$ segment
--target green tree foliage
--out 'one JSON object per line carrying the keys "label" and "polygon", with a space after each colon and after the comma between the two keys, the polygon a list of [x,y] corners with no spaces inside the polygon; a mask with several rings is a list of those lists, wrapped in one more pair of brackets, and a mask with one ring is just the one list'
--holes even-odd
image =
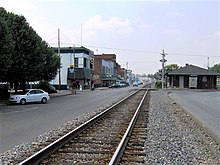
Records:
{"label": "green tree foliage", "polygon": [[162,81],[156,81],[155,83],[155,87],[158,88],[162,88]]}
{"label": "green tree foliage", "polygon": [[[24,17],[25,16],[21,16],[11,13],[5,13],[4,9],[0,8],[0,14],[3,21],[1,22],[5,23],[5,30],[4,34],[7,36],[9,34],[12,36],[9,39],[11,44],[7,48],[12,51],[8,52],[10,53],[5,52],[6,55],[3,57],[1,53],[1,58],[5,59],[5,56],[9,54],[8,58],[9,58],[8,62],[7,73],[5,80],[16,84],[19,83],[24,85],[26,81],[27,82],[46,80],[48,81],[54,79],[57,73],[57,70],[59,66],[59,58],[55,55],[53,50],[48,45],[45,41],[43,41],[39,35],[29,25]],[[8,28],[8,34],[6,33]],[[2,43],[4,41],[1,39]]]}
{"label": "green tree foliage", "polygon": [[[164,72],[165,74],[174,70],[179,69],[179,66],[176,64],[169,64],[170,65],[166,65],[164,68]],[[157,72],[153,75],[155,79],[161,79],[162,75],[162,69],[159,69],[158,72]]]}
{"label": "green tree foliage", "polygon": [[7,22],[3,19],[4,17],[7,13],[3,8],[0,8],[0,51],[1,49],[0,56],[0,80],[2,81],[6,81],[6,76],[9,69],[11,65],[11,55],[12,51],[14,48],[14,43],[12,39],[12,36],[9,30],[9,27],[7,26]]}
{"label": "green tree foliage", "polygon": [[179,67],[177,64],[170,64],[165,66],[165,71],[166,73],[180,68]]}
{"label": "green tree foliage", "polygon": [[217,64],[215,65],[210,69],[218,73],[220,73],[220,64]]}

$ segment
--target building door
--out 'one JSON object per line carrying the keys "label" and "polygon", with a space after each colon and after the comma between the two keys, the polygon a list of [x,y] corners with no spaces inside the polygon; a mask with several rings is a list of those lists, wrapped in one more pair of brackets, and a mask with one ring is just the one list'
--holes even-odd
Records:
{"label": "building door", "polygon": [[184,76],[179,76],[179,88],[184,88]]}
{"label": "building door", "polygon": [[189,88],[197,88],[197,77],[189,77]]}

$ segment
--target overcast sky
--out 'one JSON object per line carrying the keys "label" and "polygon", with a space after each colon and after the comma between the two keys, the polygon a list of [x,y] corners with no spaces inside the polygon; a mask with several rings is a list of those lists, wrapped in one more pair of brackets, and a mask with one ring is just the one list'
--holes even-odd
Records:
{"label": "overcast sky", "polygon": [[166,65],[171,64],[177,64],[182,67],[187,63],[206,68],[207,68],[209,56],[209,66],[220,63],[220,0],[214,0],[142,0],[138,1],[132,0],[101,0],[92,1],[86,0],[0,0],[0,6],[4,7],[7,11],[24,16],[30,25],[50,46],[57,46],[58,27],[60,31],[61,46],[84,46],[92,50],[96,54],[108,53],[117,55],[117,61],[121,66],[126,68],[126,63],[128,63],[128,69],[131,69],[135,74],[154,73],[161,68],[161,62],[159,61],[162,57],[160,53],[165,50],[167,60]]}

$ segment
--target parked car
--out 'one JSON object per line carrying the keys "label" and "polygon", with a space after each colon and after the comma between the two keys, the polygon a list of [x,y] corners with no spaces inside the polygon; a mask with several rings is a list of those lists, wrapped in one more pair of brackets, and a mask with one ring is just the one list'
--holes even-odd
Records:
{"label": "parked car", "polygon": [[117,88],[121,87],[117,84],[113,84],[108,87],[110,88]]}
{"label": "parked car", "polygon": [[126,87],[126,84],[124,83],[118,83],[119,87]]}
{"label": "parked car", "polygon": [[9,102],[12,103],[24,104],[32,102],[37,102],[46,103],[50,98],[47,92],[44,91],[40,89],[27,89],[27,90],[20,92],[16,94],[12,94],[9,99]]}

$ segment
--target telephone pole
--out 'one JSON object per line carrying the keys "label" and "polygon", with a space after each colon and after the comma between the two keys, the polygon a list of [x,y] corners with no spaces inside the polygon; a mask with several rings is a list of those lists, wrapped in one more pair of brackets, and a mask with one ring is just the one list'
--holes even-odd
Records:
{"label": "telephone pole", "polygon": [[58,54],[59,62],[58,75],[58,79],[59,83],[58,81],[59,85],[59,90],[61,90],[61,72],[60,74],[61,69],[60,64],[61,66],[60,52],[60,29],[58,29]]}
{"label": "telephone pole", "polygon": [[162,53],[161,52],[162,57],[163,58],[159,61],[162,62],[162,90],[164,90],[164,76],[165,72],[164,69],[164,65],[167,60],[165,59],[165,55],[167,55],[164,51],[164,49]]}
{"label": "telephone pole", "polygon": [[81,48],[82,46],[82,36],[83,38],[82,33],[82,22],[81,25]]}
{"label": "telephone pole", "polygon": [[207,57],[207,68],[209,71],[209,57]]}

